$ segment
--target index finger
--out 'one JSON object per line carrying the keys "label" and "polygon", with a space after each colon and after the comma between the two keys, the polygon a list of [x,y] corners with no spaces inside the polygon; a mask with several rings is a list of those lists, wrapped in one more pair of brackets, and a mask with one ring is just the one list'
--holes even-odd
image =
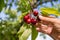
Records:
{"label": "index finger", "polygon": [[50,22],[55,23],[59,23],[60,25],[60,19],[54,18],[45,17],[40,15],[39,18],[41,20]]}

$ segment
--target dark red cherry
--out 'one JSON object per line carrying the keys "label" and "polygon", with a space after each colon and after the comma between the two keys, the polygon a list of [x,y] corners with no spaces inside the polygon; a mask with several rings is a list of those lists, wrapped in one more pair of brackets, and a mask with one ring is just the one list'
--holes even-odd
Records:
{"label": "dark red cherry", "polygon": [[30,15],[28,13],[25,17],[24,15],[24,21],[25,21],[30,18]]}
{"label": "dark red cherry", "polygon": [[37,16],[37,20],[40,21],[42,20],[38,17],[40,16]]}
{"label": "dark red cherry", "polygon": [[37,16],[38,15],[38,11],[33,11],[34,16]]}
{"label": "dark red cherry", "polygon": [[36,24],[37,22],[37,20],[32,18],[31,21],[32,24]]}

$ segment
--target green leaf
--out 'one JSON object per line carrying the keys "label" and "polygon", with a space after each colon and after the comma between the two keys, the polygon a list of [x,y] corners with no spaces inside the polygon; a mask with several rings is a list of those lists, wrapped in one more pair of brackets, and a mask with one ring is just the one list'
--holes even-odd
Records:
{"label": "green leaf", "polygon": [[8,0],[5,1],[8,2]]}
{"label": "green leaf", "polygon": [[10,18],[16,18],[17,16],[17,10],[14,10],[6,8],[8,9],[4,10],[7,15],[9,15]]}
{"label": "green leaf", "polygon": [[35,26],[32,25],[32,40],[36,40],[36,38],[38,34],[37,30],[36,30]]}
{"label": "green leaf", "polygon": [[58,16],[60,16],[60,12],[57,10],[53,8],[41,8],[41,11],[44,12],[48,14],[52,14]]}
{"label": "green leaf", "polygon": [[5,5],[4,0],[0,0],[0,13]]}
{"label": "green leaf", "polygon": [[50,15],[45,12],[41,12],[43,16],[47,16],[46,17]]}
{"label": "green leaf", "polygon": [[19,35],[23,35],[22,34],[26,29],[27,28],[25,24],[23,24],[17,34]]}
{"label": "green leaf", "polygon": [[27,39],[31,33],[31,29],[29,28],[30,29],[26,29],[21,36],[20,38],[19,36],[19,40],[27,40]]}
{"label": "green leaf", "polygon": [[20,0],[18,3],[19,8],[18,6],[17,10],[20,11],[24,12],[22,13],[26,12],[31,9],[30,5],[28,1],[29,0]]}

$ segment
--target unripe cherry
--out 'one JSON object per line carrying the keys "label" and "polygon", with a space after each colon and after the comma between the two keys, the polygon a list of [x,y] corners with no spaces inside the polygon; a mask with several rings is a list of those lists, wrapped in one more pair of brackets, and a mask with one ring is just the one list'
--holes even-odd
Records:
{"label": "unripe cherry", "polygon": [[34,10],[36,11],[33,11],[34,16],[37,16],[38,15],[38,11]]}

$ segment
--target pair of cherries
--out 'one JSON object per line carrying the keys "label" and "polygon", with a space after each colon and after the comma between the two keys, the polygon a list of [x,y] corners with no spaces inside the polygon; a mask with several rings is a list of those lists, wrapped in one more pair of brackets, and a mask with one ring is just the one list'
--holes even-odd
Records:
{"label": "pair of cherries", "polygon": [[[33,18],[31,18],[30,14],[26,14],[28,15],[24,16],[24,21],[29,24],[32,23],[32,24],[36,24],[37,22],[37,20]],[[36,16],[38,15],[38,11],[33,11],[33,15]]]}

